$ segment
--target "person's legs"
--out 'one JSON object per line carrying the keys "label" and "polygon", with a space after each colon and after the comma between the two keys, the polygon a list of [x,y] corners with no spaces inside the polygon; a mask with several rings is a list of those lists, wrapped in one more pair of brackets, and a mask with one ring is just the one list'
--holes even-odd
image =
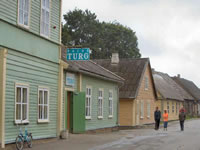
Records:
{"label": "person's legs", "polygon": [[157,130],[157,120],[155,120],[155,130]]}
{"label": "person's legs", "polygon": [[182,121],[182,131],[184,131],[184,121]]}
{"label": "person's legs", "polygon": [[159,129],[160,121],[161,120],[158,120],[158,124],[157,129]]}
{"label": "person's legs", "polygon": [[185,122],[181,121],[180,122],[181,131],[185,130],[182,128],[184,128],[183,123]]}

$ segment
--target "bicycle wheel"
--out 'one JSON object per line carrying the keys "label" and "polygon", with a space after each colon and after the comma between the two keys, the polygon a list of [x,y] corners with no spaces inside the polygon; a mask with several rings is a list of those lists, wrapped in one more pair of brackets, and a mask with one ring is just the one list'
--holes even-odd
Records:
{"label": "bicycle wheel", "polygon": [[19,135],[16,139],[16,146],[17,150],[22,150],[23,148],[23,138],[20,136]]}
{"label": "bicycle wheel", "polygon": [[27,144],[30,149],[32,146],[32,135],[28,135],[27,138]]}

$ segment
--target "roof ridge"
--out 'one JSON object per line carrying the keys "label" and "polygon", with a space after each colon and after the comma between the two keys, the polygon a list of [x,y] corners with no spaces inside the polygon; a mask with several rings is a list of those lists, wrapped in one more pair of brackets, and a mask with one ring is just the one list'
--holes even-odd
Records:
{"label": "roof ridge", "polygon": [[88,60],[92,62],[90,63],[93,63],[101,68],[115,76],[124,81],[124,80],[126,80],[112,72],[105,68],[95,62],[91,60]]}

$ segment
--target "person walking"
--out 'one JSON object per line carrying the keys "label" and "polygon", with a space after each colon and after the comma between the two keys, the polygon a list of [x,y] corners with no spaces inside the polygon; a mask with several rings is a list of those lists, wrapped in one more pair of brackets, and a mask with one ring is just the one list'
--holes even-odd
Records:
{"label": "person walking", "polygon": [[164,132],[166,130],[167,132],[168,120],[168,115],[167,110],[164,110],[163,118],[164,124]]}
{"label": "person walking", "polygon": [[186,117],[184,108],[182,107],[179,112],[179,118],[181,131],[184,131],[184,122]]}
{"label": "person walking", "polygon": [[155,130],[158,130],[159,128],[160,123],[161,113],[159,109],[158,108],[157,106],[156,109],[154,113],[155,125]]}

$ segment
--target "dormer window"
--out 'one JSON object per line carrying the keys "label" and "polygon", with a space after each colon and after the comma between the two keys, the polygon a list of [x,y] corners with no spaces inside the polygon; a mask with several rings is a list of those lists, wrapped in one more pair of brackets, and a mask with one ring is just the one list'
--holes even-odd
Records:
{"label": "dormer window", "polygon": [[30,14],[29,10],[30,0],[19,0],[18,3],[18,24],[26,28],[30,27],[29,26],[29,20]]}
{"label": "dormer window", "polygon": [[50,27],[50,0],[41,0],[41,23],[40,32],[42,36],[49,37]]}

